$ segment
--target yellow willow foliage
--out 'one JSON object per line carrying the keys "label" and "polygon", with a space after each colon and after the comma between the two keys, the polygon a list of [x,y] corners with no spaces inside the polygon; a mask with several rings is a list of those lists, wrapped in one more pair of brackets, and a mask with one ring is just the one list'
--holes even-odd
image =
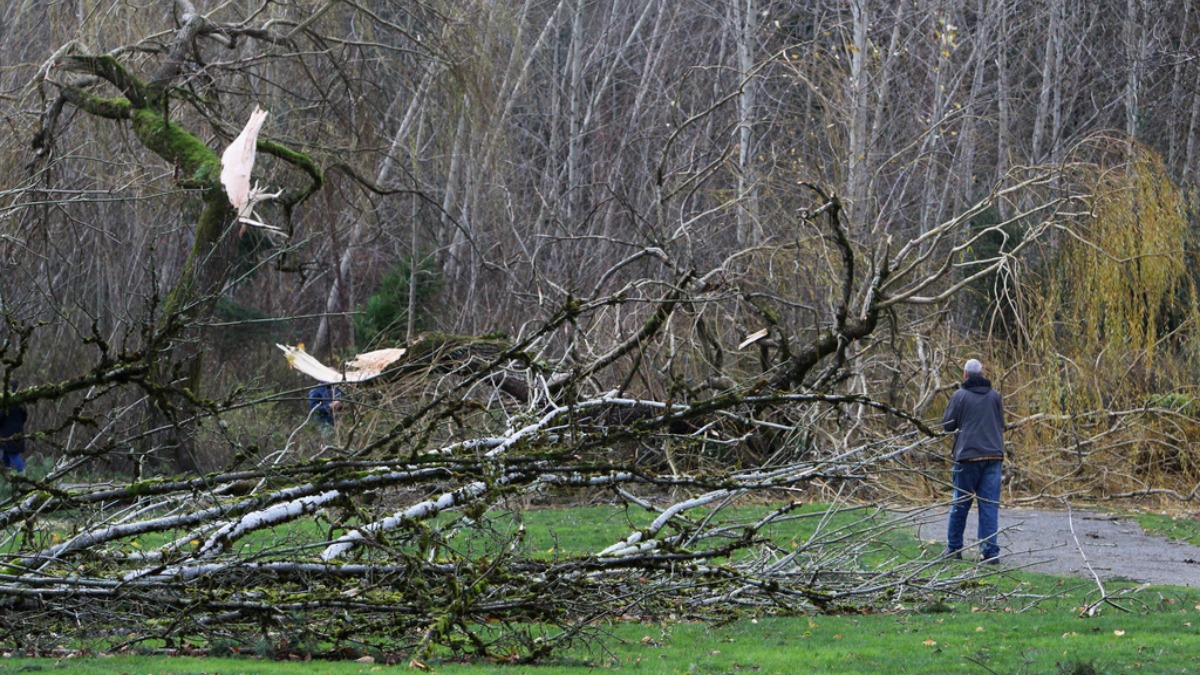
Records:
{"label": "yellow willow foliage", "polygon": [[1066,339],[1059,344],[1071,348],[1077,358],[1103,354],[1102,361],[1122,360],[1131,353],[1150,360],[1157,341],[1160,315],[1174,302],[1177,288],[1185,279],[1185,242],[1188,232],[1184,194],[1170,181],[1159,157],[1143,150],[1121,170],[1100,176],[1093,216],[1074,228],[1077,237],[1066,241],[1062,264],[1057,266],[1058,281],[1052,285],[1060,320],[1067,326]]}

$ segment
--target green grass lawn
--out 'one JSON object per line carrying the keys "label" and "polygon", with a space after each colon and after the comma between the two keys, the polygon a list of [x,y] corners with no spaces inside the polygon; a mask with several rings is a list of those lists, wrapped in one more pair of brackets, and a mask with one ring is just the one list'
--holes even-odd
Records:
{"label": "green grass lawn", "polygon": [[[879,673],[883,670],[904,673],[1200,673],[1200,590],[1165,587],[1135,588],[1130,584],[1107,584],[1117,606],[1103,605],[1096,616],[1081,618],[1081,608],[1099,599],[1092,581],[1001,570],[966,585],[962,594],[928,606],[895,605],[855,615],[767,616],[747,617],[721,625],[679,620],[651,623],[624,621],[597,625],[606,639],[538,666],[432,659],[428,665],[441,673],[536,673],[549,675],[603,671],[649,673]],[[367,673],[391,670],[387,664],[347,661],[275,662],[247,657],[233,659],[131,656],[52,659],[0,658],[0,673],[46,671],[81,673]],[[641,511],[602,507],[529,511],[523,515],[531,554],[548,556],[559,552],[596,551],[654,517]],[[778,527],[771,535],[782,547],[801,543],[818,531],[820,506],[799,510],[799,518]],[[898,554],[909,557],[929,556],[928,546],[903,530],[884,532],[877,561]],[[877,525],[883,517],[858,510],[822,524],[821,531],[834,535]],[[1170,526],[1173,537],[1187,539],[1200,535],[1195,519],[1168,519],[1153,522],[1156,528]],[[969,569],[970,562],[945,562],[939,564]],[[986,605],[970,598],[991,597]]]}
{"label": "green grass lawn", "polygon": [[1167,515],[1143,513],[1135,513],[1130,516],[1145,530],[1150,533],[1173,540],[1186,542],[1200,547],[1200,520],[1191,515]]}

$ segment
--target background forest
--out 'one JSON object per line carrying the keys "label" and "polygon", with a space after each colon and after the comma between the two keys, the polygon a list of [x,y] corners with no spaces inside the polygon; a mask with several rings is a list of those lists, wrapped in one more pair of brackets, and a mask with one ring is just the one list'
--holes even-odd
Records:
{"label": "background forest", "polygon": [[[472,491],[444,484],[423,494],[543,494],[550,486],[644,482],[662,489],[740,490],[723,471],[805,465],[801,473],[745,481],[837,493],[853,481],[860,498],[944,499],[948,444],[931,433],[966,358],[981,357],[1010,411],[1006,499],[1138,497],[1191,502],[1200,488],[1195,190],[1200,169],[1200,10],[1185,0],[1103,2],[1018,0],[677,1],[655,0],[227,0],[13,0],[0,9],[0,297],[5,325],[0,353],[8,401],[29,405],[34,487],[135,480],[155,474],[205,475],[216,496],[257,494],[256,508],[285,503],[279,480],[311,475],[313,455],[376,463],[468,449],[564,452],[551,470],[497,479],[484,458],[453,473],[487,475]],[[291,370],[276,344],[298,344],[332,365],[366,349],[408,346],[411,369],[385,386],[353,389],[354,415],[324,447],[305,424],[308,379]],[[258,105],[268,111],[253,179],[274,196],[256,206],[257,218],[283,232],[235,224],[212,166]],[[355,506],[365,523],[397,506],[391,495]],[[78,550],[127,536],[104,511],[105,535]],[[0,517],[11,526],[46,505],[41,503]],[[161,488],[160,495],[197,492],[195,482]]]}

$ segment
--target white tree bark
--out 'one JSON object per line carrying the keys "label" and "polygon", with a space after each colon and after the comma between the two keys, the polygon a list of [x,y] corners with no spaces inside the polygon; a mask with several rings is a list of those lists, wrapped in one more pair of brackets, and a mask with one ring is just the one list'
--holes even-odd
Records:
{"label": "white tree bark", "polygon": [[743,246],[752,246],[761,241],[763,234],[759,219],[755,129],[756,119],[756,82],[754,77],[756,48],[759,30],[757,0],[738,0],[730,5],[736,28],[736,42],[737,73],[741,84],[741,91],[738,101],[738,156],[737,197],[738,242]]}
{"label": "white tree bark", "polygon": [[1054,98],[1054,92],[1061,74],[1057,69],[1063,52],[1065,13],[1065,3],[1052,0],[1048,5],[1047,11],[1048,15],[1042,57],[1041,82],[1038,94],[1038,103],[1031,140],[1030,162],[1036,163],[1044,160],[1043,146],[1046,134],[1046,126],[1052,115],[1051,105]]}
{"label": "white tree bark", "polygon": [[853,227],[870,222],[870,206],[867,199],[870,164],[868,154],[868,120],[870,113],[868,102],[869,78],[866,66],[869,47],[869,30],[872,19],[870,0],[851,0],[850,5],[852,24],[852,44],[849,55],[850,69],[848,85],[849,119],[847,158],[847,187],[849,216]]}

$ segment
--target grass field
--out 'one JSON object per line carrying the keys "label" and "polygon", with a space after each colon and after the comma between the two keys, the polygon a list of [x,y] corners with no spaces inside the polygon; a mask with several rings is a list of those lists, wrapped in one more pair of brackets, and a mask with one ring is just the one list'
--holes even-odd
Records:
{"label": "grass field", "polygon": [[[433,661],[427,665],[442,673],[535,673],[551,675],[602,671],[648,673],[877,673],[884,671],[911,673],[1200,673],[1196,655],[1200,640],[1200,600],[1195,593],[1162,588],[1139,593],[1126,602],[1132,612],[1106,611],[1093,618],[1081,619],[1071,597],[1086,594],[1083,585],[1065,584],[1061,598],[1029,610],[1016,601],[999,612],[973,612],[970,607],[951,604],[937,612],[907,611],[872,615],[745,619],[719,627],[687,622],[656,625],[634,623],[610,625],[609,654],[537,666],[486,663],[464,664]],[[340,662],[277,662],[249,659],[203,659],[160,657],[93,657],[65,659],[3,659],[0,672],[255,673],[367,673],[393,669],[378,663]]]}
{"label": "grass field", "polygon": [[[1098,600],[1096,586],[1087,579],[1067,579],[1002,570],[977,580],[971,593],[923,606],[896,605],[854,615],[768,616],[746,617],[721,625],[679,620],[656,623],[617,621],[599,626],[606,639],[546,664],[536,666],[495,663],[463,663],[433,659],[426,665],[441,673],[535,673],[548,675],[602,671],[644,673],[1028,673],[1200,673],[1200,590],[1109,584],[1115,603],[1103,605],[1095,616],[1081,617],[1083,607]],[[407,662],[395,665],[350,661],[276,662],[248,657],[228,659],[151,656],[0,659],[0,672],[143,673],[367,673],[409,668]],[[596,551],[646,515],[608,506],[576,509],[536,511],[525,514],[532,550],[549,556],[555,547]],[[1144,524],[1178,538],[1196,540],[1200,535],[1196,520],[1146,516]],[[900,531],[888,533],[889,549],[914,556],[928,555],[925,544]],[[800,518],[775,535],[784,538],[811,536],[816,520]],[[983,595],[992,599],[986,606],[969,599]],[[945,562],[952,566],[970,567],[970,562]]]}

